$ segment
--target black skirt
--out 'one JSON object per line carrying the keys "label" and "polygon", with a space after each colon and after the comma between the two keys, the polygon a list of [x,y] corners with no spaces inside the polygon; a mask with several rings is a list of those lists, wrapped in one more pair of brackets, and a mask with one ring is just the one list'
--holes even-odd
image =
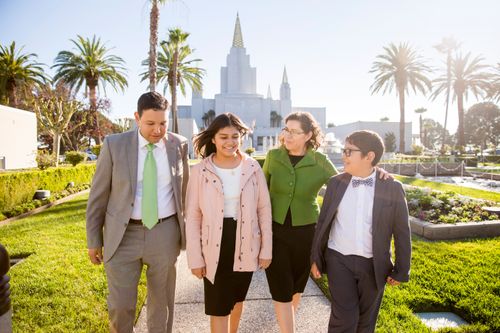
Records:
{"label": "black skirt", "polygon": [[213,316],[228,316],[236,303],[244,301],[252,279],[253,272],[233,272],[236,235],[237,221],[232,218],[224,218],[220,253],[219,260],[215,276],[214,285],[208,279],[204,278],[204,288],[205,314]]}
{"label": "black skirt", "polygon": [[315,229],[315,224],[300,226],[293,226],[289,224],[282,225],[273,221],[273,253],[271,265],[266,269],[266,275],[272,299],[279,302],[291,302],[294,294],[299,293],[303,293],[308,280],[311,266],[310,261],[310,255]]}

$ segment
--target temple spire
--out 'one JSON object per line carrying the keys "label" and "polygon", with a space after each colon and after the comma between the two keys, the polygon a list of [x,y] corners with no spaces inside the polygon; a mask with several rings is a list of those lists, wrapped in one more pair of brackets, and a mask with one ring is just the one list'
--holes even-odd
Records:
{"label": "temple spire", "polygon": [[233,41],[233,47],[242,48],[244,48],[243,38],[242,35],[239,17],[239,13],[237,13],[237,15],[234,32]]}
{"label": "temple spire", "polygon": [[267,97],[268,99],[272,99],[272,97],[270,85],[268,85]]}
{"label": "temple spire", "polygon": [[288,83],[288,79],[286,70],[286,66],[285,65],[284,69],[282,81],[282,83]]}

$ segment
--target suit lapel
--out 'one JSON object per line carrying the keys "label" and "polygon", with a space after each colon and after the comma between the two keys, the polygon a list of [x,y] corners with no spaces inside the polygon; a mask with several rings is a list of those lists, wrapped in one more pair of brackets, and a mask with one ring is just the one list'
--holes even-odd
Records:
{"label": "suit lapel", "polygon": [[379,176],[380,176],[379,172],[377,171],[376,173],[374,198],[372,214],[372,234],[374,234],[379,222],[381,213],[382,213],[383,196],[386,195],[385,192],[385,186],[384,182],[380,180]]}
{"label": "suit lapel", "polygon": [[138,130],[136,131],[132,131],[129,138],[129,147],[127,150],[127,156],[129,172],[131,188],[132,190],[132,196],[134,197],[136,192],[137,182],[138,174],[137,176],[138,153]]}
{"label": "suit lapel", "polygon": [[327,217],[327,221],[333,222],[334,217],[336,212],[343,197],[349,184],[352,177],[351,175],[346,173],[346,174],[338,176],[340,177],[339,182],[336,189],[334,189],[333,194],[333,200],[331,204],[329,206],[329,211]]}
{"label": "suit lapel", "polygon": [[167,137],[165,141],[165,143],[167,154],[169,166],[168,167],[172,181],[172,185],[173,184],[173,180],[175,175],[176,175],[175,166],[176,166],[178,161],[176,160],[178,159],[176,151],[176,147],[175,145],[170,138],[169,139],[170,135],[171,134],[167,133]]}

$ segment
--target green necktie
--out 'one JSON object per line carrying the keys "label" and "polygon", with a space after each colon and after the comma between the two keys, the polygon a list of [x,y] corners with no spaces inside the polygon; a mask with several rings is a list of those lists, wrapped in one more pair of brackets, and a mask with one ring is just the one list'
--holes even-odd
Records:
{"label": "green necktie", "polygon": [[152,229],[158,221],[158,211],[157,188],[157,168],[153,153],[155,145],[150,143],[146,146],[148,151],[144,162],[143,181],[142,204],[142,222],[148,229]]}

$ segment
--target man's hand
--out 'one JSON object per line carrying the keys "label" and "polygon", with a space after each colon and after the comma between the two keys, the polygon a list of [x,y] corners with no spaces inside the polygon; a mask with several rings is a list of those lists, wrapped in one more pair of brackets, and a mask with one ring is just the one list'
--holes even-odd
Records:
{"label": "man's hand", "polygon": [[268,268],[271,263],[272,260],[270,259],[259,259],[259,267],[260,269],[264,269],[264,270]]}
{"label": "man's hand", "polygon": [[318,268],[315,262],[314,261],[311,267],[311,269],[310,271],[312,275],[315,279],[319,279],[321,277],[321,273]]}
{"label": "man's hand", "polygon": [[400,285],[400,282],[396,280],[395,281],[392,277],[388,276],[386,280],[388,284],[392,286],[396,286]]}
{"label": "man's hand", "polygon": [[200,268],[191,269],[193,276],[194,274],[197,278],[201,279],[206,276],[206,268],[204,267]]}
{"label": "man's hand", "polygon": [[102,247],[100,248],[92,248],[88,249],[88,253],[90,260],[93,264],[98,265],[102,263],[103,261],[103,254]]}

